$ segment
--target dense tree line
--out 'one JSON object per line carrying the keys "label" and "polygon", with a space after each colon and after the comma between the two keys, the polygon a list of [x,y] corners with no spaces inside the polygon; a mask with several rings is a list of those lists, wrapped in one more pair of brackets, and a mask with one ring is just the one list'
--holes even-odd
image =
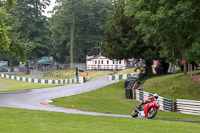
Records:
{"label": "dense tree line", "polygon": [[38,56],[47,55],[50,48],[49,43],[50,34],[49,34],[47,26],[47,19],[46,17],[42,15],[43,9],[48,5],[49,1],[50,0],[42,0],[44,1],[36,0],[17,0],[15,6],[13,0],[12,3],[8,1],[4,2],[4,1],[0,3],[3,4],[12,6],[12,10],[5,10],[5,18],[4,22],[7,27],[9,27],[7,31],[6,30],[4,36],[1,35],[1,38],[7,39],[9,41],[2,43],[5,45],[0,45],[1,46],[3,46],[0,50],[4,55],[5,56],[10,59],[10,63],[11,71],[13,71],[12,64],[12,58],[14,57],[18,59],[19,61],[23,61],[34,60],[34,69],[38,70],[37,69],[37,60]]}
{"label": "dense tree line", "polygon": [[[104,47],[104,51],[107,56],[111,58],[117,58],[119,59],[136,57],[145,59],[147,63],[147,71],[149,75],[152,75],[152,71],[151,66],[153,59],[158,59],[174,63],[183,59],[189,62],[194,61],[199,63],[200,59],[200,42],[199,38],[200,26],[199,24],[200,20],[200,2],[197,0],[176,0],[172,1],[164,0],[146,0],[148,1],[140,0],[119,0],[115,2],[115,8],[108,25],[106,29],[105,37],[104,39],[106,43]],[[119,54],[121,50],[125,54]]]}
{"label": "dense tree line", "polygon": [[79,62],[85,62],[86,55],[97,55],[99,52],[100,46],[104,32],[104,27],[107,20],[107,13],[113,9],[112,5],[111,0],[58,0],[59,4],[53,9],[56,11],[50,20],[50,29],[52,33],[52,38],[54,49],[55,57],[59,60],[63,62],[64,61],[68,63]]}
{"label": "dense tree line", "polygon": [[158,59],[164,62],[170,62],[174,63],[183,59],[189,62],[194,61],[198,63],[200,62],[200,36],[199,38],[200,27],[199,23],[200,17],[200,2],[197,0],[176,0],[172,1],[162,0],[115,0],[113,5],[112,0],[57,0],[57,4],[54,8],[52,17],[48,18],[43,15],[44,10],[49,4],[50,0],[4,0],[0,2],[0,50],[1,58],[6,59],[4,58],[10,59],[10,64],[12,67],[12,58],[14,58],[28,63],[29,60],[34,60],[34,68],[37,69],[37,58],[44,56],[52,56],[62,63],[85,62],[85,55],[98,55],[103,40],[104,48],[104,55],[112,59],[143,58],[146,62],[146,71],[150,76],[152,72],[151,66],[154,59]]}
{"label": "dense tree line", "polygon": [[113,10],[112,0],[57,0],[57,4],[52,12],[54,12],[51,18],[47,18],[47,17],[43,15],[45,9],[49,4],[50,0],[15,0],[9,0],[5,2],[0,0],[0,17],[1,15],[0,23],[2,28],[0,30],[1,37],[0,42],[0,49],[2,57],[10,59],[10,64],[12,68],[12,58],[16,58],[20,61],[27,62],[27,67],[29,59],[34,61],[34,69],[36,70],[38,67],[37,61],[39,57],[46,56],[53,56],[57,60],[63,63],[85,62],[86,55],[95,55],[99,53],[100,46],[104,32],[104,27],[107,20],[107,13]]}

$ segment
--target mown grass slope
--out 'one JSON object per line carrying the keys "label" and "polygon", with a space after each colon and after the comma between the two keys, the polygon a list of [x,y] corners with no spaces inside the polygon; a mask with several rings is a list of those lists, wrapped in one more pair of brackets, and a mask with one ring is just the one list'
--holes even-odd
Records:
{"label": "mown grass slope", "polygon": [[156,120],[139,119],[123,118],[108,117],[100,116],[93,116],[83,115],[69,114],[53,112],[43,111],[35,111],[16,109],[4,108],[0,108],[0,132],[5,133],[153,133],[160,133],[161,131],[165,133],[200,133],[200,124],[193,123],[164,121]]}
{"label": "mown grass slope", "polygon": [[200,84],[196,84],[198,83],[192,81],[191,77],[187,76],[186,77],[183,73],[179,73],[177,74],[172,74],[168,75],[160,76],[146,80],[146,81],[143,86],[144,91],[150,92],[153,93],[157,93],[162,96],[167,98],[175,100],[176,99],[184,99],[195,100],[199,100],[200,102]]}
{"label": "mown grass slope", "polygon": [[0,92],[15,91],[27,90],[32,89],[48,88],[51,87],[61,86],[64,84],[58,84],[50,85],[46,84],[32,83],[22,81],[12,80],[13,79],[0,78],[0,85],[3,85],[8,86],[10,87],[6,87],[0,88]]}
{"label": "mown grass slope", "polygon": [[[130,115],[133,108],[139,104],[139,102],[131,99],[126,99],[125,96],[125,92],[123,84],[123,79],[119,82],[111,85],[95,90],[81,94],[68,97],[56,98],[58,99],[53,99],[54,102],[52,104],[59,106],[70,108],[72,107],[72,105],[77,109],[90,111],[99,112],[112,113],[117,114],[121,114]],[[200,116],[175,113],[170,113],[161,111],[160,110],[156,116],[156,118],[172,119],[193,120],[200,121]]]}

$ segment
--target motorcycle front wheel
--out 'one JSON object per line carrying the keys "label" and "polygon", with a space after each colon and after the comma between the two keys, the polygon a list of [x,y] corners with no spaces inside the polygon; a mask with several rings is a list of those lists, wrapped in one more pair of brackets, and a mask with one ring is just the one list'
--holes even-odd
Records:
{"label": "motorcycle front wheel", "polygon": [[154,118],[155,117],[157,113],[157,109],[153,109],[153,111],[151,111],[152,109],[151,107],[148,112],[147,118],[150,119]]}
{"label": "motorcycle front wheel", "polygon": [[134,108],[131,114],[132,117],[138,117],[138,111]]}

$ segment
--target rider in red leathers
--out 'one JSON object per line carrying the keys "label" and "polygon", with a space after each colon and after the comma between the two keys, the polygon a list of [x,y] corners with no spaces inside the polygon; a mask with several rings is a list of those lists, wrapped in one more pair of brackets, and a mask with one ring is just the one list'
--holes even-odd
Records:
{"label": "rider in red leathers", "polygon": [[154,97],[150,97],[148,98],[144,101],[140,101],[140,103],[138,107],[138,110],[140,110],[142,105],[143,105],[147,103],[152,102],[158,99],[158,94],[156,93],[152,96]]}

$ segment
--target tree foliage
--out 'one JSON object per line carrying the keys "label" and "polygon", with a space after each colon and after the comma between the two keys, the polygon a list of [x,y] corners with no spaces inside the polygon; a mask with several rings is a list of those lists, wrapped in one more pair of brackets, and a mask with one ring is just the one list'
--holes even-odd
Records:
{"label": "tree foliage", "polygon": [[[132,0],[130,4],[126,7],[127,14],[131,15],[135,15],[139,23],[137,27],[137,30],[142,32],[144,36],[143,38],[144,42],[148,43],[153,41],[154,45],[159,46],[159,50],[160,58],[165,58],[169,62],[174,62],[183,58],[189,61],[195,61],[200,60],[195,57],[190,55],[194,50],[194,49],[198,48],[199,42],[199,35],[200,25],[199,27],[200,17],[199,12],[200,10],[199,5],[199,1],[195,0],[191,1],[187,0],[176,0],[172,1],[162,0],[157,1],[157,0],[146,1],[140,0]],[[196,54],[199,56],[198,51]]]}
{"label": "tree foliage", "polygon": [[44,16],[43,17],[42,12],[44,12],[44,8],[49,4],[49,0],[42,0],[44,1],[36,0],[18,0],[17,5],[16,3],[15,9],[13,13],[14,16],[18,18],[21,24],[18,28],[17,31],[20,32],[19,37],[22,41],[24,44],[26,48],[26,53],[28,58],[34,57],[34,66],[36,70],[37,68],[37,60],[38,56],[48,55],[46,54],[48,54],[51,47],[50,39],[49,36],[49,32],[47,26],[47,20],[46,16]]}
{"label": "tree foliage", "polygon": [[7,35],[8,33],[8,31],[6,31],[10,28],[7,26],[6,27],[5,20],[6,15],[5,8],[4,7],[0,7],[0,50],[3,51],[8,51],[9,47],[10,41]]}
{"label": "tree foliage", "polygon": [[152,63],[153,59],[165,60],[167,62],[175,62],[182,59],[185,59],[190,62],[193,61],[199,62],[199,52],[200,44],[199,40],[200,22],[200,7],[199,9],[200,2],[197,0],[189,1],[191,0],[176,0],[172,1],[164,0],[129,0],[123,1],[117,0],[119,1],[115,1],[115,9],[112,15],[106,30],[106,34],[105,39],[106,44],[104,48],[105,53],[108,57],[113,58],[121,59],[126,58],[132,58],[132,57],[145,59],[148,64]]}
{"label": "tree foliage", "polygon": [[13,7],[15,3],[15,0],[8,0],[6,1],[0,1],[0,51],[9,51],[10,38],[9,40],[7,33],[8,35],[8,30],[11,28],[5,23],[6,17],[9,15],[6,13],[6,9],[10,9],[10,11]]}
{"label": "tree foliage", "polygon": [[151,65],[153,61],[156,57],[158,51],[156,46],[152,44],[152,40],[151,42],[145,42],[143,36],[144,38],[144,34],[139,30],[137,30],[138,24],[139,26],[139,21],[137,20],[135,15],[125,15],[125,8],[128,3],[129,5],[129,2],[125,1],[116,1],[114,11],[109,20],[109,23],[106,29],[104,40],[105,40],[106,44],[104,47],[104,52],[106,56],[112,59],[121,59],[136,58],[140,58],[145,59],[147,68],[147,73],[152,76],[152,72]]}
{"label": "tree foliage", "polygon": [[111,10],[112,10],[112,5],[110,0],[101,0],[103,1],[95,0],[58,0],[59,4],[53,9],[56,11],[55,13],[50,20],[51,24],[52,39],[53,41],[55,57],[61,61],[65,60],[62,58],[67,58],[69,63],[70,49],[70,34],[71,28],[73,15],[72,14],[72,9],[73,9],[75,21],[74,28],[74,36],[73,34],[74,42],[73,40],[74,46],[73,44],[74,60],[76,62],[85,62],[85,57],[87,54],[90,55],[94,55],[98,54],[100,48],[101,38],[103,36],[104,32],[104,24],[106,23],[107,19],[107,12]]}

